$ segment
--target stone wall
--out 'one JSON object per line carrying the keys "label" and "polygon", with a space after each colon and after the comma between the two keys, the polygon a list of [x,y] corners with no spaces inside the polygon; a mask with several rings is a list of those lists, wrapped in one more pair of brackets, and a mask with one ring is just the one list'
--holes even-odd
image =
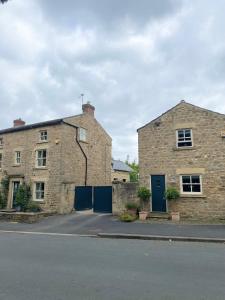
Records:
{"label": "stone wall", "polygon": [[130,202],[134,202],[138,204],[139,204],[139,200],[137,196],[138,186],[139,186],[138,183],[132,183],[134,182],[125,183],[120,182],[116,183],[113,183],[112,188],[113,186],[113,195],[112,204],[113,210],[112,208],[113,214],[117,215],[121,213],[125,210],[125,207],[126,203]]}
{"label": "stone wall", "polygon": [[[225,217],[225,138],[222,137],[221,132],[225,132],[225,115],[220,114],[209,111],[181,101],[180,104],[150,123],[138,130],[139,150],[140,184],[150,188],[150,175],[157,174],[162,174],[166,176],[166,185],[175,187],[180,191],[180,176],[184,175],[199,174],[202,178],[202,195],[181,195],[180,199],[173,202],[169,202],[169,211],[179,211],[182,217],[213,218]],[[193,137],[193,147],[189,148],[176,148],[176,129],[188,128],[192,129]]]}

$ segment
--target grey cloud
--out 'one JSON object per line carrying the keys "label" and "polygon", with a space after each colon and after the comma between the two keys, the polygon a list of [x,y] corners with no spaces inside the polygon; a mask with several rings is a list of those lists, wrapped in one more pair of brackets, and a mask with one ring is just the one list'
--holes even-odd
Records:
{"label": "grey cloud", "polygon": [[143,0],[139,1],[135,0],[116,0],[112,1],[106,0],[69,0],[65,1],[57,0],[41,0],[40,2],[44,13],[58,26],[62,25],[67,26],[81,25],[85,27],[91,25],[95,27],[97,25],[103,26],[113,25],[127,17],[137,23],[142,25],[151,19],[157,18],[173,12],[181,2],[177,0]]}
{"label": "grey cloud", "polygon": [[81,109],[80,93],[85,92],[85,100],[90,100],[96,107],[96,116],[113,138],[113,154],[115,158],[125,159],[127,154],[132,158],[137,158],[137,136],[136,129],[168,109],[182,99],[225,113],[223,102],[225,90],[224,55],[225,51],[223,27],[224,21],[223,13],[225,6],[223,1],[218,0],[217,5],[210,1],[165,1],[116,1],[34,1],[13,0],[4,5],[4,10],[0,10],[0,25],[12,23],[0,30],[0,74],[0,113],[1,127],[8,127],[14,118],[23,117],[28,123],[80,113]]}

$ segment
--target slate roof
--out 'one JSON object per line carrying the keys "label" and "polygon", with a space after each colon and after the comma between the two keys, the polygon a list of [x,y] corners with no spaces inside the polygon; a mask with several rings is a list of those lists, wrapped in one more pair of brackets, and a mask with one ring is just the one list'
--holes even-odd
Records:
{"label": "slate roof", "polygon": [[130,172],[133,171],[132,168],[130,168],[127,164],[122,161],[118,160],[112,160],[112,166],[113,170],[118,171]]}
{"label": "slate roof", "polygon": [[57,119],[53,120],[42,122],[31,124],[25,125],[14,127],[9,128],[1,130],[0,129],[0,134],[3,134],[15,132],[27,130],[31,129],[36,128],[47,126],[56,125],[61,124],[63,121],[63,119]]}

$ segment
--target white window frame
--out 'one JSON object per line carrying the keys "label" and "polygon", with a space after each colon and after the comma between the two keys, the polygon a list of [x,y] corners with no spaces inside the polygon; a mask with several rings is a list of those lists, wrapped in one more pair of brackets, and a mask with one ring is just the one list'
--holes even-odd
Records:
{"label": "white window frame", "polygon": [[48,131],[46,130],[43,130],[39,131],[39,140],[42,142],[47,142],[48,140]]}
{"label": "white window frame", "polygon": [[[36,152],[36,160],[35,164],[36,168],[46,168],[47,166],[47,149],[37,149]],[[42,154],[42,157],[39,158],[38,155],[39,152],[43,151],[41,152],[46,151],[46,155],[45,158]],[[42,163],[45,159],[45,165],[41,164],[43,165],[39,165],[39,161],[42,161]]]}
{"label": "white window frame", "polygon": [[[180,191],[181,195],[201,195],[203,194],[202,181],[202,175],[198,174],[183,174],[181,175],[180,176]],[[199,192],[192,192],[192,186],[195,185],[199,185],[199,184],[195,184],[191,182],[193,180],[190,180],[191,184],[190,182],[191,188],[191,192],[184,192],[183,189],[183,179],[182,181],[183,176],[187,176],[191,177],[194,176],[198,176],[200,180],[200,186],[201,191]]]}
{"label": "white window frame", "polygon": [[[193,132],[191,128],[179,128],[181,129],[177,129],[176,132],[176,147],[180,149],[185,148],[192,148],[193,146]],[[179,141],[179,139],[178,132],[180,131],[184,131],[184,141]],[[191,131],[190,132],[191,137],[190,138],[192,139],[185,140],[185,131],[187,130]],[[191,146],[180,146],[179,143],[182,142],[191,142]]]}
{"label": "white window frame", "polygon": [[3,146],[4,142],[3,137],[0,137],[0,147]]}
{"label": "white window frame", "polygon": [[3,161],[3,154],[4,153],[0,152],[0,171],[2,169]]}
{"label": "white window frame", "polygon": [[[38,181],[34,182],[34,189],[33,196],[33,200],[39,202],[43,202],[45,199],[46,183],[43,181]],[[43,193],[43,197],[39,198],[37,198],[37,185],[39,184],[43,184],[44,185],[44,189],[43,190],[39,190],[38,192],[41,193]]]}
{"label": "white window frame", "polygon": [[21,163],[21,151],[17,151],[16,149],[15,154],[14,160],[15,159],[14,161],[15,165],[20,165]]}
{"label": "white window frame", "polygon": [[79,141],[86,142],[87,142],[87,129],[80,127],[79,130]]}

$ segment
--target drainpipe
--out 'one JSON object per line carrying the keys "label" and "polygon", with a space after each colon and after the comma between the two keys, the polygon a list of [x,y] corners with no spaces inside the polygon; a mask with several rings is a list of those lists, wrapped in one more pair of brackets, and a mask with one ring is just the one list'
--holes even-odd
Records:
{"label": "drainpipe", "polygon": [[62,122],[67,125],[72,127],[76,129],[76,141],[85,159],[85,187],[87,184],[87,156],[84,151],[79,141],[78,135],[78,131],[79,127],[66,122],[63,120]]}

